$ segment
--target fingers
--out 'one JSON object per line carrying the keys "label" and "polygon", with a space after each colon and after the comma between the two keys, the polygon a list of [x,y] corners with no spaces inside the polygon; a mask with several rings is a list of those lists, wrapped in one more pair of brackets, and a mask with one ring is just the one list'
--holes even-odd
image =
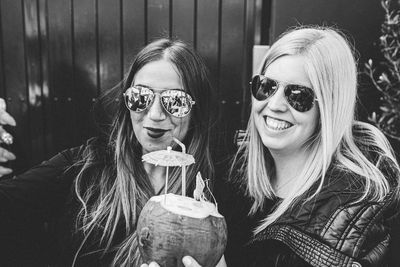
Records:
{"label": "fingers", "polygon": [[189,256],[186,256],[182,258],[182,261],[185,267],[201,267],[193,258]]}
{"label": "fingers", "polygon": [[16,158],[16,156],[12,153],[4,148],[0,147],[0,162],[6,162],[10,160],[15,160]]}
{"label": "fingers", "polygon": [[156,262],[151,262],[148,266],[147,264],[143,264],[139,267],[160,267]]}
{"label": "fingers", "polygon": [[[6,111],[6,104],[4,100],[5,99],[0,98],[0,143],[4,143],[8,145],[12,144],[13,142],[13,137],[7,132],[3,129],[2,125],[6,125],[7,124],[12,126],[16,126],[16,123],[13,117],[9,115]],[[0,147],[0,162],[6,162],[10,160],[14,160],[16,159],[15,155],[6,149],[2,147]],[[0,166],[0,177],[7,175],[13,172],[12,169],[4,167],[5,166]]]}
{"label": "fingers", "polygon": [[0,124],[5,125],[7,124],[12,126],[16,126],[16,122],[12,116],[5,111],[4,110],[0,110]]}
{"label": "fingers", "polygon": [[[184,256],[186,257],[183,257],[182,261],[185,267],[201,267],[194,258],[189,256]],[[224,256],[222,256],[220,260],[216,266],[217,267],[227,267]]]}
{"label": "fingers", "polygon": [[0,166],[0,177],[7,175],[11,173],[12,173],[12,169],[3,167],[4,166]]}
{"label": "fingers", "polygon": [[[186,256],[182,258],[182,261],[185,267],[202,267],[202,266],[198,264],[195,259],[189,256]],[[151,262],[148,266],[147,264],[143,264],[139,267],[160,267],[156,262]],[[226,265],[224,257],[222,257],[220,261],[217,265],[217,267],[226,267]]]}
{"label": "fingers", "polygon": [[11,145],[13,143],[13,139],[12,135],[5,131],[3,127],[0,124],[0,144],[3,143],[8,144],[6,145]]}
{"label": "fingers", "polygon": [[224,255],[223,255],[218,263],[216,267],[227,267],[226,261],[225,260]]}
{"label": "fingers", "polygon": [[5,99],[0,98],[0,124],[5,125],[7,125],[16,126],[16,122],[12,116],[8,113],[6,111],[6,104],[4,100]]}

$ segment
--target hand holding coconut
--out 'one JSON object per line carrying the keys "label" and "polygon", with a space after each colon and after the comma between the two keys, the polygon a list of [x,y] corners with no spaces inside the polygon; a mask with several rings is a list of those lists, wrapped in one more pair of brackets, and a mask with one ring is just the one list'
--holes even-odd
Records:
{"label": "hand holding coconut", "polygon": [[[186,256],[182,258],[182,263],[183,263],[185,267],[203,267],[196,262],[193,258],[189,256]],[[215,267],[227,267],[224,256],[223,255],[221,259]],[[141,267],[161,267],[156,262],[152,262],[148,265],[146,264],[142,264]]]}
{"label": "hand holding coconut", "polygon": [[[169,146],[167,150],[155,151],[147,154],[143,156],[143,160],[156,165],[166,166],[165,193],[166,194],[152,197],[145,205],[138,219],[137,231],[139,247],[140,252],[144,262],[156,261],[164,267],[189,266],[195,266],[214,267],[221,258],[225,249],[227,238],[226,222],[223,216],[219,214],[215,205],[205,200],[202,194],[205,184],[199,174],[197,177],[196,185],[201,187],[195,189],[194,195],[197,195],[199,200],[185,196],[184,194],[185,190],[182,190],[182,195],[171,194],[167,194],[168,182],[168,168],[172,166],[182,166],[182,188],[184,188],[185,182],[185,166],[194,163],[193,157],[185,153],[185,146],[178,140],[173,138],[182,148],[182,152],[173,151]],[[182,265],[181,259],[186,255],[191,255],[202,265]],[[186,264],[190,258],[185,258]]]}

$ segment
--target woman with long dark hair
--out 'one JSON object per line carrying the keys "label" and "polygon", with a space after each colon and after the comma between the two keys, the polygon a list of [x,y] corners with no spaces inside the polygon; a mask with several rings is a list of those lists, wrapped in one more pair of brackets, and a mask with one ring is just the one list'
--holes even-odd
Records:
{"label": "woman with long dark hair", "polygon": [[[166,167],[152,165],[142,161],[143,154],[173,146],[177,149],[174,137],[185,144],[187,153],[194,156],[196,162],[187,169],[188,192],[193,192],[195,176],[199,172],[205,177],[211,179],[213,175],[213,165],[209,146],[210,138],[210,131],[215,113],[216,99],[209,81],[207,70],[200,57],[183,42],[162,39],[150,43],[137,54],[126,77],[121,84],[109,91],[98,103],[102,108],[94,111],[113,118],[111,125],[103,125],[101,134],[80,147],[66,150],[49,160],[10,180],[0,181],[0,221],[32,216],[44,222],[51,222],[55,226],[54,251],[50,265],[65,266],[138,266],[140,262],[136,237],[136,224],[140,212],[149,198],[163,191]],[[180,169],[171,168],[169,177],[168,192],[177,193],[181,192]]]}

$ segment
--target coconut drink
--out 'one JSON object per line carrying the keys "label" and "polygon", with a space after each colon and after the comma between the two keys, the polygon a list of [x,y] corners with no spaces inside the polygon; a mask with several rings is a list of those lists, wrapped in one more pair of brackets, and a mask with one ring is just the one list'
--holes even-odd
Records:
{"label": "coconut drink", "polygon": [[[140,214],[137,225],[137,231],[140,254],[144,263],[156,262],[162,267],[169,267],[184,266],[182,263],[182,258],[187,255],[194,257],[202,267],[215,267],[222,256],[224,252],[227,240],[227,229],[225,219],[217,210],[217,205],[207,201],[204,196],[203,191],[206,185],[199,173],[196,178],[196,188],[194,192],[194,198],[186,196],[186,166],[194,163],[194,158],[190,155],[185,153],[185,146],[175,138],[174,139],[182,148],[182,152],[173,151],[170,146],[165,150],[157,151],[149,153],[143,156],[143,161],[162,166],[166,166],[166,181],[164,194],[152,197],[146,204]],[[180,166],[182,169],[182,195],[167,193],[168,183],[168,168],[171,166]]]}

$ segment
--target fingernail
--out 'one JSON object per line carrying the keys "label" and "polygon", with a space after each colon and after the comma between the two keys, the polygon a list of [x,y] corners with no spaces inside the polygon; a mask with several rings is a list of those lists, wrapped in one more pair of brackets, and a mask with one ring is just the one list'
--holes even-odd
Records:
{"label": "fingernail", "polygon": [[6,108],[6,104],[4,99],[2,98],[0,98],[0,110],[5,110]]}
{"label": "fingernail", "polygon": [[6,119],[7,119],[8,124],[12,126],[16,126],[16,122],[14,118],[10,115],[7,113]]}
{"label": "fingernail", "polygon": [[9,174],[13,172],[12,169],[7,168],[3,168],[2,171],[3,174]]}
{"label": "fingernail", "polygon": [[15,160],[16,158],[16,157],[13,153],[9,152],[8,151],[7,157],[8,155],[9,160]]}
{"label": "fingernail", "polygon": [[190,258],[188,257],[184,257],[182,260],[182,262],[186,265],[190,265],[192,262]]}

